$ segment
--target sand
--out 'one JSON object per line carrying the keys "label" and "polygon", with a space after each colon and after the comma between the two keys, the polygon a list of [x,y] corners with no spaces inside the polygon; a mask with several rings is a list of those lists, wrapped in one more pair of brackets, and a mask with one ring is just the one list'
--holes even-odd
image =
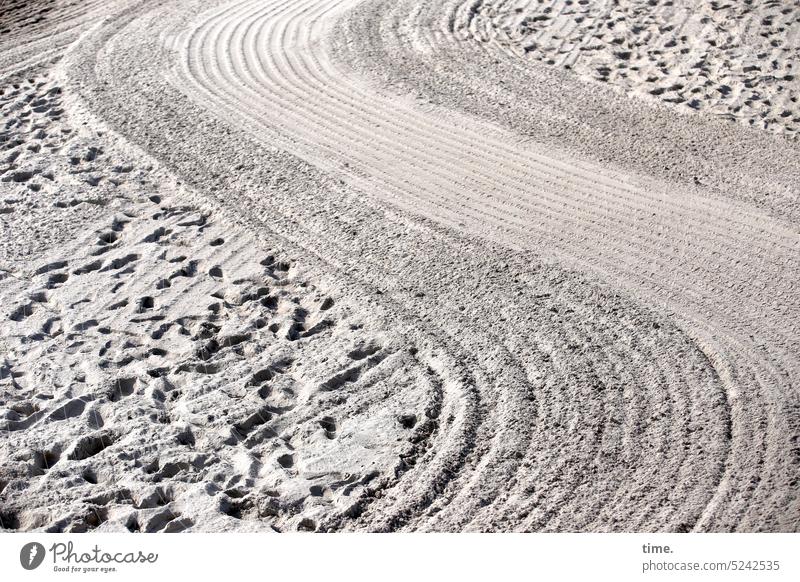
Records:
{"label": "sand", "polygon": [[[5,13],[0,69],[3,142],[0,281],[2,373],[0,377],[0,527],[24,531],[794,531],[800,528],[800,328],[797,108],[796,53],[797,11],[769,1],[743,8],[692,2],[518,2],[270,0],[81,3],[51,1],[39,23],[31,6]],[[59,42],[37,45],[50,31]]]}

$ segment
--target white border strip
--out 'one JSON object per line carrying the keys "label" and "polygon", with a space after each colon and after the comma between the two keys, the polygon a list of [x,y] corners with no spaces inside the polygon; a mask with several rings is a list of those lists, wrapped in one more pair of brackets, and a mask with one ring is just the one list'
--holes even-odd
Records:
{"label": "white border strip", "polygon": [[[382,534],[186,534],[182,535],[78,534],[17,534],[0,535],[0,569],[7,580],[81,579],[136,580],[151,577],[174,580],[317,580],[322,581],[433,580],[614,580],[800,580],[798,565],[800,538],[797,534]],[[30,543],[41,543],[47,553],[37,568],[27,571],[20,561],[30,555]]]}

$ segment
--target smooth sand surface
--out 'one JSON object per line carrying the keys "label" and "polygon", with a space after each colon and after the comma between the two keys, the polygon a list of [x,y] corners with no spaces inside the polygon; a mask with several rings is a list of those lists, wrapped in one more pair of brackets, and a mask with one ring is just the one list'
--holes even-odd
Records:
{"label": "smooth sand surface", "polygon": [[433,0],[201,0],[73,3],[51,0],[8,11],[1,24],[0,265],[0,526],[15,531],[796,531],[800,526],[800,247],[797,49],[800,11],[772,1],[744,7],[711,2],[557,2]]}

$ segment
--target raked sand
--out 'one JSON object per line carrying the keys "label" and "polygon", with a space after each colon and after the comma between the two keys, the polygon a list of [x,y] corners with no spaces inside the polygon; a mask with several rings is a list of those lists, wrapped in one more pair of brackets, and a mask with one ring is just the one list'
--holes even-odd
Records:
{"label": "raked sand", "polygon": [[555,2],[375,0],[71,2],[20,3],[0,20],[0,98],[2,163],[0,173],[0,528],[21,531],[796,531],[800,526],[800,267],[797,45],[800,11],[773,1],[740,8],[712,2]]}

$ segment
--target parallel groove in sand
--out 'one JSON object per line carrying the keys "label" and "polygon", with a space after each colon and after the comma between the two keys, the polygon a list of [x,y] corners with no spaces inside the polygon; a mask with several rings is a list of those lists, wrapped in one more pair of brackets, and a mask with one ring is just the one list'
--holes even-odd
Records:
{"label": "parallel groove in sand", "polygon": [[[725,290],[725,281],[742,281],[744,272],[755,273],[766,289],[779,293],[789,288],[780,277],[798,271],[796,236],[767,218],[734,219],[743,210],[723,201],[711,202],[688,195],[678,202],[660,192],[653,195],[606,176],[602,191],[588,187],[603,170],[571,167],[566,162],[537,155],[463,127],[445,126],[436,119],[363,92],[327,60],[323,51],[312,51],[324,42],[325,25],[334,19],[336,7],[318,2],[299,3],[284,13],[279,3],[265,7],[245,1],[215,12],[194,30],[185,50],[193,56],[183,70],[205,95],[226,106],[230,114],[292,135],[289,149],[325,168],[336,169],[327,155],[358,164],[358,171],[379,176],[379,181],[349,177],[364,190],[381,188],[393,202],[418,212],[432,213],[451,224],[465,217],[491,221],[506,240],[524,248],[536,248],[536,238],[582,265],[609,274],[619,273],[636,289],[655,296],[663,295],[663,285],[638,278],[643,266],[655,263],[662,272],[671,273],[685,301],[689,292],[691,309],[683,308],[682,317],[708,348],[717,367],[726,362],[746,362],[752,350],[730,336],[715,342],[707,313],[713,313],[726,293],[734,305],[739,294]],[[739,401],[737,384],[763,387],[758,392],[795,388],[783,380],[784,370],[772,362],[749,361],[741,372],[726,372],[733,407],[745,406],[751,416],[758,410]],[[761,329],[767,329],[788,359],[793,336],[780,333],[796,306],[790,294],[783,312],[760,320]],[[663,236],[654,236],[649,228],[642,228],[633,214],[656,200],[676,216],[664,224]],[[694,256],[664,249],[679,249],[684,241],[674,236],[683,222],[696,226]],[[737,316],[746,315],[745,321],[730,321],[734,329],[760,319],[764,309],[760,300],[742,302]],[[533,193],[515,184],[534,178],[558,180],[563,187],[551,191],[537,184]],[[734,439],[751,440],[757,432],[741,423],[734,426]],[[705,288],[697,284],[696,266],[710,266],[706,275],[715,283]],[[789,460],[766,445],[763,456],[779,467]],[[766,414],[760,422],[787,422],[785,409]],[[564,240],[555,233],[570,228],[588,241]],[[754,463],[735,459],[742,447],[734,446],[732,463],[740,468]],[[768,440],[773,445],[781,430],[770,423]],[[486,202],[488,193],[504,196],[500,206]],[[727,266],[739,262],[742,276]],[[754,401],[772,400],[769,394],[757,395]],[[485,150],[475,153],[474,144],[482,142]],[[595,205],[606,205],[606,213],[595,211]],[[538,231],[530,231],[538,222],[547,226]],[[261,37],[271,41],[269,48],[259,42]],[[597,252],[596,262],[583,258]],[[675,262],[684,257],[685,266]],[[406,202],[413,195],[416,204]]]}
{"label": "parallel groove in sand", "polygon": [[[477,472],[472,480],[473,481],[478,478],[480,477],[481,473]],[[488,458],[481,463],[485,466],[488,465],[489,461]],[[474,487],[479,491],[483,491],[487,490],[485,488],[483,489],[479,487]]]}
{"label": "parallel groove in sand", "polygon": [[[432,363],[444,398],[440,425],[415,465],[355,519],[344,516],[328,525],[333,529],[653,529],[675,527],[708,530],[796,529],[797,495],[788,481],[798,472],[791,439],[798,430],[797,294],[792,281],[800,273],[796,232],[746,205],[670,191],[669,187],[547,151],[488,124],[379,93],[329,57],[327,39],[333,25],[357,0],[337,4],[329,0],[255,2],[251,0],[209,10],[174,44],[176,29],[161,37],[168,47],[182,52],[171,82],[214,116],[239,127],[267,146],[276,144],[350,184],[367,197],[407,211],[392,218],[413,226],[417,213],[510,247],[557,257],[567,265],[597,273],[648,304],[669,310],[684,333],[663,341],[627,313],[607,312],[604,305],[574,304],[586,321],[550,316],[545,306],[513,299],[518,289],[497,289],[493,304],[533,307],[502,326],[448,309],[470,290],[467,279],[443,287],[433,315],[453,320],[431,321],[428,313],[403,296],[386,299],[401,319],[428,325],[423,334],[440,354]],[[396,46],[398,51],[448,51],[473,40],[455,38],[453,21],[468,21],[476,2],[446,0],[420,5],[400,0],[381,15],[381,36],[364,41]],[[150,70],[147,87],[137,87],[126,69],[112,64],[140,39],[143,62],[160,49],[136,17],[163,8],[143,3],[104,22],[77,45],[102,39],[92,65],[120,85],[148,96],[150,79],[167,71]],[[347,243],[321,227],[304,225],[299,246],[328,262],[336,276],[369,268],[396,286],[404,267],[380,263],[385,257],[356,257]],[[259,218],[258,191],[242,197],[206,193],[241,216],[252,231],[281,216],[282,208]],[[158,128],[158,98],[134,117],[146,126]],[[540,364],[541,352],[564,355],[572,344],[584,349],[548,367]],[[387,238],[385,247],[403,258],[421,250]],[[525,281],[524,292],[532,296],[538,289]],[[489,37],[492,30],[474,28],[474,34]]]}
{"label": "parallel groove in sand", "polygon": [[[403,489],[410,490],[415,497],[415,480],[419,479],[419,471],[409,472],[408,478],[404,478],[389,494],[398,499],[398,503],[380,503],[380,508],[372,512],[376,517],[362,526],[374,529],[394,528],[405,523],[412,527],[432,527],[442,529],[462,529],[470,523],[457,515],[451,515],[453,507],[464,510],[465,515],[474,519],[479,516],[484,523],[476,523],[473,527],[489,527],[488,519],[495,519],[501,516],[501,512],[511,512],[511,523],[517,523],[520,528],[524,527],[537,528],[558,526],[554,520],[548,520],[553,524],[543,524],[541,515],[529,524],[520,521],[521,515],[513,508],[514,503],[522,502],[527,504],[530,494],[523,499],[508,499],[507,490],[511,483],[501,480],[502,488],[497,489],[499,483],[491,481],[502,469],[502,474],[512,476],[509,470],[516,471],[516,475],[530,477],[530,469],[521,472],[514,468],[520,465],[507,457],[509,453],[522,454],[522,449],[507,444],[525,439],[533,450],[530,456],[533,460],[541,456],[541,448],[550,452],[557,450],[558,446],[547,446],[548,440],[552,438],[558,439],[562,430],[552,431],[546,426],[553,419],[557,419],[564,411],[591,404],[591,399],[580,393],[574,399],[558,390],[553,395],[553,386],[539,400],[539,406],[545,405],[546,399],[555,395],[562,404],[543,409],[550,412],[541,416],[541,425],[527,426],[532,422],[531,417],[525,415],[526,408],[520,399],[525,387],[512,382],[504,386],[504,380],[520,366],[513,360],[496,363],[494,369],[487,371],[480,370],[481,376],[490,376],[490,381],[479,379],[466,383],[490,388],[489,393],[483,388],[485,400],[480,412],[488,415],[481,425],[481,429],[489,433],[488,439],[494,431],[502,433],[492,440],[491,448],[487,451],[488,445],[481,445],[481,449],[471,455],[474,460],[461,470],[461,487],[451,487],[449,491],[441,491],[441,483],[446,483],[450,478],[451,469],[446,466],[440,468],[435,464],[428,462],[421,462],[421,470],[428,474],[434,473],[433,487],[427,491],[422,487],[416,487],[420,496],[409,506],[416,509],[417,513],[435,503],[434,510],[447,509],[448,519],[435,522],[427,518],[431,515],[410,516],[401,507],[408,507],[408,495],[403,495]],[[608,527],[608,516],[597,517],[593,514],[584,524],[576,525],[572,518],[580,509],[571,497],[576,487],[597,491],[596,484],[587,480],[584,468],[577,457],[571,456],[560,459],[552,472],[548,470],[545,474],[552,485],[552,491],[548,491],[544,497],[536,501],[536,511],[551,516],[564,514],[562,529],[576,527],[591,527],[592,519],[597,519],[597,524],[593,527]],[[631,475],[627,470],[623,469],[635,484],[649,478],[647,464],[652,465],[652,458],[642,457],[642,452],[652,451],[650,442],[646,442],[640,447],[627,447],[628,456],[632,459],[632,467],[636,467],[636,475]],[[450,430],[443,433],[440,440],[445,446],[434,452],[434,457],[440,457],[447,461],[446,448],[463,446],[466,451],[476,440],[464,438]],[[642,402],[636,401],[626,403],[631,410],[622,414],[635,413],[637,426],[642,426],[641,420],[647,416],[647,410],[652,408],[648,399],[650,395],[648,383],[643,383],[648,389]],[[309,241],[316,241],[315,233],[310,233],[313,238],[307,240],[306,244],[316,248],[315,252],[329,256],[338,245],[338,241],[327,236],[322,236],[316,245]],[[434,323],[430,332],[436,335],[438,344],[459,357],[475,358],[475,354],[463,353],[452,345]],[[548,377],[548,383],[557,383],[563,378],[583,377],[584,373],[580,366],[575,367],[573,363],[565,372],[556,371]],[[648,358],[635,369],[637,374],[644,374],[649,366],[659,367],[659,358]],[[624,513],[637,510],[638,506],[631,506],[625,503],[626,491],[615,492],[620,498],[616,503],[624,508]],[[621,356],[620,361],[631,361],[642,357],[647,351],[640,347],[635,351]],[[664,466],[680,467],[680,463],[675,463],[674,454],[668,457],[663,449],[658,451]],[[665,516],[651,516],[646,527],[654,527],[653,524],[664,523]],[[632,385],[639,385],[632,370],[627,370],[626,381]],[[492,343],[485,348],[496,352],[496,346],[503,338],[494,337]],[[473,420],[463,417],[454,419],[456,427],[467,422],[474,424]],[[588,448],[587,454],[597,458],[601,448]],[[577,337],[584,341],[591,338],[578,328]],[[702,416],[704,410],[702,406],[694,406],[690,409]],[[469,469],[477,463],[485,469],[477,473]],[[562,332],[564,328],[571,329],[567,323],[559,323],[557,332]],[[447,365],[451,370],[458,370],[457,362],[450,361]],[[700,381],[704,380],[706,371],[704,366],[700,373]],[[518,345],[514,351],[525,351],[527,346]],[[527,431],[535,430],[539,435],[531,438]],[[277,215],[271,214],[268,219],[273,222],[280,214],[279,210]],[[625,429],[631,432],[638,430],[636,426],[630,426]],[[625,345],[614,346],[614,350],[625,350]],[[684,473],[693,471],[691,466],[683,469]],[[690,480],[685,480],[690,488],[695,487]],[[565,499],[569,499],[572,504],[560,504]],[[626,399],[639,395],[635,393],[626,395]],[[452,499],[458,494],[458,503],[452,503]],[[704,468],[695,466],[694,469],[702,473]],[[586,387],[591,386],[591,378],[587,378]],[[615,326],[626,322],[614,320]],[[348,258],[351,260],[359,256],[350,254]],[[458,289],[459,295],[465,290],[462,286]],[[460,329],[473,329],[468,324]],[[490,335],[481,328],[481,335]],[[478,443],[486,442],[487,438],[481,438]],[[687,384],[678,382],[678,388]],[[464,482],[471,487],[466,491]],[[510,526],[497,525],[497,529]],[[637,462],[641,462],[643,467],[637,467]],[[503,423],[498,423],[497,418],[503,419]],[[227,202],[223,196],[219,202]],[[352,270],[353,263],[346,264]],[[698,443],[694,443],[695,455]],[[450,372],[451,378],[458,373]],[[488,515],[477,515],[479,511]],[[636,335],[632,328],[629,332]],[[257,204],[257,198],[251,201]],[[531,458],[524,461],[529,464]],[[441,511],[441,515],[445,515],[445,511]],[[495,499],[499,492],[500,498]],[[695,354],[685,354],[689,357]],[[504,401],[512,399],[511,403]],[[720,437],[725,438],[724,432]],[[408,522],[413,518],[415,522]],[[537,313],[539,320],[541,315]]]}

